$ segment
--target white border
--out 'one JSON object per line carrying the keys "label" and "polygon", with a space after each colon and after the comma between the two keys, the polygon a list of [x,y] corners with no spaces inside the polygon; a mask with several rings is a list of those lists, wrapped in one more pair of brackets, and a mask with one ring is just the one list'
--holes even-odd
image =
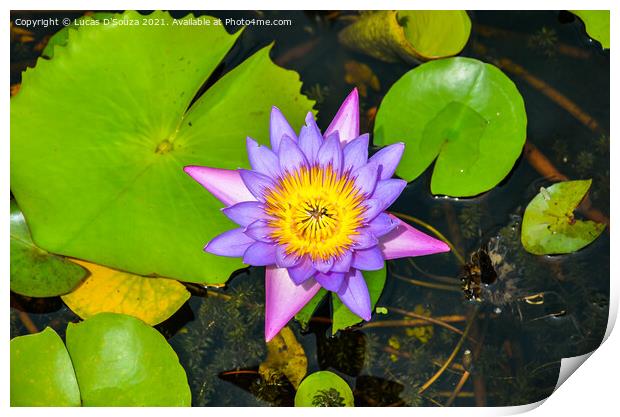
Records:
{"label": "white border", "polygon": [[[49,2],[29,0],[10,0],[2,3],[4,41],[0,43],[4,63],[3,70],[6,80],[10,78],[9,53],[9,30],[10,10],[80,10],[167,9],[180,10],[189,9],[234,10],[291,10],[300,9],[331,10],[420,9],[514,10],[518,8],[524,10],[573,9],[611,9],[612,45],[617,45],[618,9],[611,0],[592,0],[588,1],[526,0],[515,2],[480,0],[459,1],[453,0],[385,0],[380,2],[366,0],[348,1],[320,0],[294,4],[289,1],[243,1],[229,0],[221,2],[177,0],[173,2],[156,0],[106,1],[97,0],[88,2],[73,0]],[[615,402],[618,393],[616,380],[620,374],[620,339],[619,332],[611,332],[617,316],[618,306],[618,266],[616,261],[611,264],[610,303],[610,318],[604,343],[581,368],[546,401],[520,407],[490,408],[418,408],[384,409],[380,411],[393,414],[481,416],[516,414],[536,408],[531,414],[540,416],[549,414],[572,415],[612,415],[617,408]],[[36,413],[44,413],[51,416],[84,413],[108,416],[110,410],[104,409],[13,409],[9,408],[9,326],[6,317],[2,322],[4,344],[0,345],[2,361],[2,373],[0,397],[0,407],[7,408],[9,415],[30,415]],[[9,115],[10,98],[6,87],[1,112],[4,133],[0,151],[2,195],[8,196],[10,188]],[[2,281],[4,288],[0,311],[9,312],[9,222],[1,222],[0,233],[6,238],[2,240]],[[374,413],[375,409],[296,409],[294,413],[302,415],[320,413],[324,415],[360,414]],[[169,415],[172,411],[167,409],[123,409],[115,409],[114,413],[137,415]],[[195,408],[173,411],[197,415],[207,413],[215,414],[237,412],[228,408]],[[284,408],[251,409],[258,416],[283,416],[291,411]],[[615,78],[611,76],[611,109],[617,108],[618,87]],[[617,146],[611,145],[611,183],[615,182],[615,169],[614,162],[618,162]],[[615,219],[618,211],[617,198],[612,192],[610,217]],[[567,360],[562,372],[574,371],[575,365],[581,360]],[[618,68],[616,55],[611,54],[611,69],[613,75]],[[611,237],[611,250],[613,254],[618,245],[614,233]],[[613,123],[609,135],[615,139],[618,132]],[[4,219],[8,218],[9,207],[7,198],[5,204]]]}

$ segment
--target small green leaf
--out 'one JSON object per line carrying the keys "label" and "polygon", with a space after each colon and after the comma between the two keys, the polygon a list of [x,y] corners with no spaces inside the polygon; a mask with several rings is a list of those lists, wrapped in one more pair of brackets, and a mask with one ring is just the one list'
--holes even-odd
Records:
{"label": "small green leaf", "polygon": [[78,324],[69,323],[67,330],[67,348],[71,357],[81,392],[83,406],[189,406],[191,402],[191,395],[184,369],[180,365],[177,355],[160,333],[137,318],[125,315],[112,313],[100,313]]}
{"label": "small green leaf", "polygon": [[590,37],[600,42],[604,49],[610,49],[610,10],[571,10],[571,12],[578,16],[585,24],[586,31]]}
{"label": "small green leaf", "polygon": [[298,389],[295,396],[295,407],[341,406],[354,407],[354,398],[351,389],[345,380],[334,373],[329,371],[320,371],[309,375],[303,380]]}
{"label": "small green leaf", "polygon": [[10,341],[10,406],[41,406],[45,407],[58,406],[81,406],[80,392],[70,357],[61,339],[54,330],[49,327],[37,334],[16,337]]}
{"label": "small green leaf", "polygon": [[458,57],[425,63],[408,72],[392,86],[383,100],[377,113],[374,131],[374,140],[377,145],[386,145],[402,141],[406,145],[402,161],[396,170],[397,174],[408,181],[412,181],[424,172],[436,159],[431,184],[432,193],[460,197],[473,196],[489,190],[499,183],[510,171],[521,152],[525,142],[527,120],[523,100],[513,82],[494,66],[474,59]]}
{"label": "small green leaf", "polygon": [[[332,335],[336,334],[337,331],[350,327],[363,321],[360,317],[350,311],[340,300],[335,294],[332,294]],[[373,310],[384,288],[386,280],[387,272],[385,265],[382,269],[377,271],[362,271],[370,294],[371,302],[371,310]]]}
{"label": "small green leaf", "polygon": [[81,267],[60,256],[53,255],[35,245],[31,238],[29,230],[23,215],[15,202],[10,200],[10,289],[19,294],[31,297],[52,297],[70,292],[87,276],[88,271]]}
{"label": "small green leaf", "polygon": [[606,225],[588,220],[579,220],[575,219],[573,212],[582,200],[590,187],[592,180],[578,180],[557,183],[547,188],[542,188],[539,194],[534,197],[527,207],[524,214],[521,235],[522,244],[527,251],[536,255],[569,253],[574,252],[586,246],[595,240],[605,229]]}
{"label": "small green leaf", "polygon": [[327,294],[327,290],[322,287],[316,295],[295,315],[295,319],[301,324],[302,328],[307,328],[309,322],[317,307]]}

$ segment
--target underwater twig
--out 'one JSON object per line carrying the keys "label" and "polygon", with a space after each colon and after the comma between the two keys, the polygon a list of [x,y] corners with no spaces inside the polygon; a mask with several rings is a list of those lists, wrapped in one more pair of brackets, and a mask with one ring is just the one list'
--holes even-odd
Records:
{"label": "underwater twig", "polygon": [[240,375],[244,374],[257,375],[259,374],[259,372],[255,370],[234,370],[232,371],[227,371],[220,373],[220,376],[233,375]]}
{"label": "underwater twig", "polygon": [[[465,371],[461,377],[455,388],[448,399],[445,404],[446,407],[451,406],[456,398],[462,394],[461,390],[471,374],[467,371]],[[471,397],[473,397],[473,393],[471,393]]]}
{"label": "underwater twig", "polygon": [[[385,320],[381,321],[367,322],[358,327],[359,329],[363,329],[381,327],[411,327],[428,326],[429,322],[427,318],[423,320],[422,319],[404,320]],[[453,315],[451,316],[441,316],[436,318],[437,320],[445,322],[461,322],[465,321],[465,317],[461,315]]]}
{"label": "underwater twig", "polygon": [[283,66],[292,61],[305,56],[319,43],[319,39],[317,38],[298,45],[290,49],[278,57],[275,58],[274,61],[278,66]]}
{"label": "underwater twig", "polygon": [[[448,225],[449,231],[455,248],[459,248],[458,253],[463,253],[462,235],[461,235],[459,223],[453,207],[450,203],[446,201],[442,205],[446,218]],[[465,263],[464,259],[459,259],[464,266]]]}
{"label": "underwater twig", "polygon": [[30,317],[29,314],[23,311],[18,310],[18,315],[20,319],[20,320],[24,326],[31,334],[35,334],[39,332],[38,328],[36,326]]}
{"label": "underwater twig", "polygon": [[[530,165],[540,174],[547,179],[555,181],[567,181],[569,178],[558,170],[553,164],[535,145],[528,141],[527,140],[524,149],[524,155]],[[586,195],[578,208],[578,210],[591,220],[609,225],[609,219],[600,211],[593,207],[589,195]]]}
{"label": "underwater twig", "polygon": [[415,223],[425,228],[434,234],[438,238],[448,245],[453,253],[462,264],[465,264],[465,260],[463,256],[457,251],[455,247],[445,236],[432,226],[421,220],[415,217],[405,214],[397,212],[391,211],[390,213],[396,216],[401,218]]}
{"label": "underwater twig", "polygon": [[418,392],[420,394],[427,390],[444,372],[450,365],[460,350],[463,344],[466,339],[478,313],[479,308],[477,305],[473,310],[468,320],[467,324],[459,341],[450,355],[446,360],[442,366],[430,379],[422,385]]}
{"label": "underwater twig", "polygon": [[426,282],[417,280],[410,278],[394,273],[391,274],[398,279],[407,282],[411,284],[430,288],[440,290],[451,291],[460,293],[461,291],[460,287],[456,285],[445,285]]}
{"label": "underwater twig", "polygon": [[426,271],[425,271],[421,268],[414,262],[412,258],[407,258],[407,259],[416,270],[424,275],[434,279],[438,281],[450,284],[454,284],[459,282],[459,279],[457,278],[441,275],[433,274]]}
{"label": "underwater twig", "polygon": [[457,328],[442,320],[408,311],[396,307],[384,306],[389,310],[387,311],[393,312],[428,322],[443,327],[456,333],[462,335],[463,331]]}

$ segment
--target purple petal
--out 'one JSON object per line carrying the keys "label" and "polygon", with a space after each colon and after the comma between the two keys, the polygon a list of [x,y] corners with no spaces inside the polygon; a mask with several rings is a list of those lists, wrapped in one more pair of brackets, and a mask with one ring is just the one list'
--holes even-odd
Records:
{"label": "purple petal", "polygon": [[345,252],[341,257],[335,260],[331,270],[333,272],[348,272],[350,268],[352,260],[352,255],[353,257],[352,251],[348,250],[350,251]]}
{"label": "purple petal", "polygon": [[240,176],[248,190],[251,192],[254,197],[260,201],[265,201],[265,192],[269,189],[274,187],[274,184],[270,178],[264,175],[257,172],[243,169],[239,169]]}
{"label": "purple petal", "polygon": [[360,192],[366,195],[370,196],[374,191],[379,176],[378,167],[379,166],[375,163],[370,162],[363,166],[352,173],[353,177],[355,177],[355,185],[359,188]]}
{"label": "purple petal", "polygon": [[389,216],[398,224],[396,228],[381,238],[379,246],[385,259],[392,259],[426,255],[444,252],[448,252],[450,249],[448,245],[442,241],[429,236],[424,233],[417,230],[394,216]]}
{"label": "purple petal", "polygon": [[275,255],[276,245],[272,243],[256,242],[249,246],[243,255],[243,262],[250,265],[257,266],[266,266],[275,264]]}
{"label": "purple petal", "polygon": [[287,254],[285,245],[277,245],[276,250],[276,266],[284,268],[289,268],[294,266],[300,263],[301,259],[296,256],[297,255],[291,254]]}
{"label": "purple petal", "polygon": [[342,287],[345,275],[344,273],[330,272],[326,274],[319,273],[314,276],[314,278],[321,286],[330,291],[336,292]]}
{"label": "purple petal", "polygon": [[270,132],[271,148],[274,153],[278,153],[281,140],[283,136],[288,136],[294,140],[297,138],[296,134],[284,116],[278,108],[274,106],[272,109],[270,120]]}
{"label": "purple petal", "polygon": [[325,132],[324,137],[329,137],[333,132],[338,132],[340,141],[345,144],[359,136],[359,100],[357,88],[355,88],[344,101],[334,118]]}
{"label": "purple petal", "polygon": [[391,206],[394,202],[400,195],[407,184],[407,182],[403,180],[397,179],[388,179],[386,180],[382,180],[377,183],[374,193],[371,197],[378,200],[383,202],[384,205],[383,210],[384,210]]}
{"label": "purple petal", "polygon": [[368,228],[360,228],[357,230],[358,234],[352,235],[350,236],[354,243],[353,246],[355,250],[367,249],[378,244],[378,240]]}
{"label": "purple petal", "polygon": [[331,135],[324,141],[319,150],[317,157],[317,161],[319,165],[326,167],[331,165],[334,172],[340,173],[341,171],[343,160],[343,155],[341,146],[337,132]]}
{"label": "purple petal", "polygon": [[209,253],[216,255],[232,257],[242,257],[249,246],[255,243],[254,239],[250,238],[244,233],[242,228],[237,228],[225,232],[215,237],[205,246],[204,250]]}
{"label": "purple petal", "polygon": [[288,270],[290,277],[296,285],[298,285],[304,282],[313,276],[317,272],[313,265],[310,259],[306,256],[296,265],[292,267],[288,268]]}
{"label": "purple petal", "polygon": [[308,162],[304,154],[296,143],[290,137],[284,136],[280,144],[279,154],[280,166],[283,172],[287,172],[292,173],[298,171],[303,166],[307,166]]}
{"label": "purple petal", "polygon": [[321,287],[314,279],[308,280],[304,283],[300,285],[296,285],[291,279],[285,268],[266,267],[265,280],[265,337],[266,341],[270,341],[289,321],[298,312],[314,297]]}
{"label": "purple petal", "polygon": [[246,142],[246,146],[250,164],[255,171],[270,177],[276,177],[280,175],[280,169],[278,157],[268,147],[259,145],[254,139],[247,137]]}
{"label": "purple petal", "polygon": [[358,250],[354,251],[351,267],[362,270],[379,270],[383,268],[384,264],[384,257],[381,251],[378,246],[376,246],[366,249]]}
{"label": "purple petal", "polygon": [[398,143],[385,147],[380,150],[369,159],[369,162],[376,162],[380,167],[380,179],[383,180],[388,179],[392,177],[399,163],[404,151],[404,143]]}
{"label": "purple petal", "polygon": [[263,204],[257,201],[244,201],[223,209],[222,212],[230,219],[241,226],[247,226],[251,223],[259,219],[266,217]]}
{"label": "purple petal", "polygon": [[241,178],[240,173],[236,170],[230,170],[206,167],[198,166],[185,166],[184,171],[204,187],[212,194],[226,205],[232,205],[244,201],[255,201],[256,199],[247,188]]}
{"label": "purple petal", "polygon": [[363,214],[365,222],[369,222],[372,220],[384,211],[384,205],[383,201],[376,199],[371,198],[364,201],[365,210]]}
{"label": "purple petal", "polygon": [[320,259],[312,262],[313,265],[316,270],[323,273],[326,273],[330,271],[332,267],[334,262],[333,258],[329,258],[327,261]]}
{"label": "purple petal", "polygon": [[367,163],[368,159],[369,134],[364,134],[354,139],[345,146],[343,150],[344,157],[343,172],[354,171]]}
{"label": "purple petal", "polygon": [[273,243],[271,236],[273,229],[268,225],[266,221],[262,220],[257,220],[246,227],[245,231],[244,229],[245,234],[257,241],[269,243]]}
{"label": "purple petal", "polygon": [[398,222],[391,216],[386,213],[381,213],[371,221],[368,225],[368,227],[377,238],[384,236],[398,226]]}
{"label": "purple petal", "polygon": [[355,314],[368,322],[371,318],[371,304],[369,291],[363,276],[359,270],[352,270],[351,272],[347,273],[342,288],[337,293],[341,301]]}
{"label": "purple petal", "polygon": [[314,118],[312,112],[309,112],[306,117],[306,126],[302,127],[299,136],[299,146],[305,155],[307,159],[311,164],[315,162],[318,151],[323,141],[323,138]]}

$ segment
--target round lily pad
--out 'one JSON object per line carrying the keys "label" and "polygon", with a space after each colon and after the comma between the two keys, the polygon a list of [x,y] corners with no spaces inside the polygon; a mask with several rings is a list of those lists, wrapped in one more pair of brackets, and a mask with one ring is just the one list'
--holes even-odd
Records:
{"label": "round lily pad", "polygon": [[132,274],[79,260],[74,260],[72,261],[86,268],[91,274],[84,282],[71,292],[61,297],[67,306],[81,318],[85,319],[102,312],[122,313],[136,317],[151,325],[156,325],[167,319],[179,309],[191,295],[184,285],[177,281],[165,278],[147,277]]}
{"label": "round lily pad", "polygon": [[578,180],[558,183],[546,188],[541,188],[540,192],[532,200],[528,205],[524,213],[521,234],[521,240],[524,247],[528,252],[538,255],[551,254],[561,254],[574,252],[592,243],[605,229],[606,225],[588,220],[580,220],[576,219],[573,212],[582,200],[590,187],[592,180]]}
{"label": "round lily pad", "polygon": [[296,393],[294,402],[296,407],[317,407],[340,406],[354,407],[354,398],[350,387],[344,379],[332,372],[328,371],[318,371],[307,376],[301,383]]}
{"label": "round lily pad", "polygon": [[610,49],[610,10],[571,10],[571,12],[578,16],[585,24],[586,31],[590,37],[598,41],[604,49]]}
{"label": "round lily pad", "polygon": [[428,62],[408,72],[392,86],[379,107],[374,128],[374,142],[378,145],[386,145],[398,142],[405,142],[405,153],[395,173],[410,182],[421,174],[436,160],[431,181],[431,193],[459,197],[475,196],[494,187],[510,172],[525,143],[527,119],[523,100],[514,83],[496,67],[471,58],[457,57]]}
{"label": "round lily pad", "polygon": [[79,324],[69,323],[67,330],[67,347],[73,363],[84,406],[189,406],[191,402],[191,395],[185,372],[179,363],[177,355],[160,333],[137,318],[125,315],[112,313],[100,313]]}
{"label": "round lily pad", "polygon": [[69,261],[63,257],[51,254],[35,245],[31,238],[29,230],[23,215],[15,202],[10,200],[10,289],[19,294],[31,297],[52,297],[70,292],[79,284],[88,273],[84,268]]}
{"label": "round lily pad", "polygon": [[[130,11],[114,16],[118,23],[82,26],[66,31],[67,45],[55,44],[51,60],[39,59],[35,67],[24,72],[20,91],[11,101],[11,188],[30,226],[34,242],[46,250],[141,275],[152,275],[202,283],[224,283],[234,270],[244,266],[239,259],[206,254],[202,249],[209,239],[235,226],[220,215],[221,203],[182,171],[187,164],[233,169],[248,166],[245,144],[246,135],[268,144],[269,116],[272,106],[278,106],[294,126],[303,124],[304,116],[314,103],[300,94],[301,83],[297,73],[276,66],[269,57],[270,46],[263,48],[221,77],[194,102],[196,96],[233,45],[240,33],[228,34],[218,19],[206,16],[199,17],[211,24],[191,25],[192,16],[174,20],[167,12],[155,12],[147,16]],[[145,18],[160,25],[142,24]]]}
{"label": "round lily pad", "polygon": [[54,330],[48,327],[40,333],[17,337],[11,340],[10,345],[10,406],[65,406],[81,406],[80,392],[70,357],[61,339]]}

